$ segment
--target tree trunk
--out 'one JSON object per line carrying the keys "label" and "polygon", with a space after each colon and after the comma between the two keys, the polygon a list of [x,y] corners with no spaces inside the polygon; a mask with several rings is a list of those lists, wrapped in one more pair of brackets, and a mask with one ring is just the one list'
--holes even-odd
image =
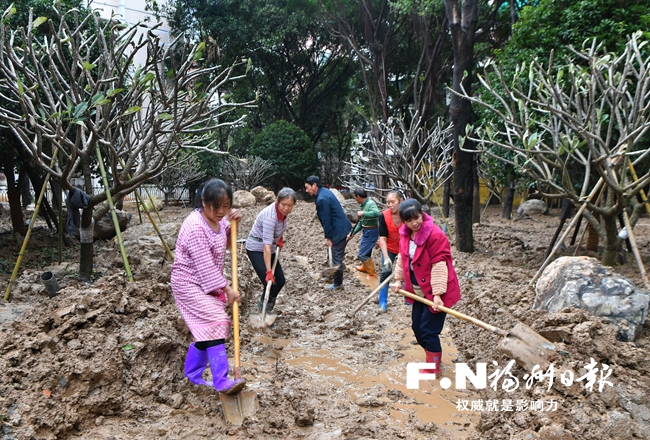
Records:
{"label": "tree trunk", "polygon": [[[478,166],[478,161],[474,159],[473,164],[473,168],[472,172],[473,176],[473,196],[472,217],[473,224],[480,223],[481,212],[480,193],[480,186],[479,182],[477,166]],[[489,200],[489,198],[486,202],[486,207]]]}
{"label": "tree trunk", "polygon": [[17,185],[20,195],[22,206],[23,208],[27,208],[31,203],[31,198],[32,200],[30,189],[29,181],[27,173],[27,168],[24,164],[20,169]]}
{"label": "tree trunk", "polygon": [[27,229],[24,219],[23,214],[20,197],[20,192],[17,190],[14,171],[14,139],[12,133],[7,133],[7,148],[3,156],[3,168],[7,183],[7,195],[10,208],[10,214],[13,231],[22,235],[26,235]]}
{"label": "tree trunk", "polygon": [[510,219],[512,214],[513,205],[515,193],[515,188],[514,183],[511,183],[509,187],[506,190],[505,198],[502,211],[502,218],[506,219]]}
{"label": "tree trunk", "polygon": [[604,266],[613,266],[616,264],[616,260],[621,239],[618,237],[617,218],[616,214],[609,216],[603,216],[603,222],[605,227],[606,237],[606,241],[602,257],[601,264]]}
{"label": "tree trunk", "polygon": [[450,178],[453,170],[449,167],[445,173],[445,181],[443,189],[442,211],[445,218],[449,218],[450,210],[450,200],[452,179]]}
{"label": "tree trunk", "polygon": [[[93,271],[93,243],[92,240],[88,243],[80,243],[80,261],[79,278],[83,281],[88,281],[91,279]],[[87,228],[91,226],[94,207],[90,205],[82,210],[81,221],[81,228]]]}
{"label": "tree trunk", "polygon": [[[453,189],[455,212],[456,236],[456,246],[459,251],[466,252],[474,252],[472,224],[474,155],[461,150],[460,137],[466,135],[466,125],[472,121],[472,107],[470,102],[452,93],[450,105],[450,114],[453,125],[454,163],[454,184]],[[452,38],[454,59],[453,68],[453,90],[460,93],[462,86],[466,92],[471,95],[473,56],[473,47],[478,14],[478,0],[462,0],[462,14],[459,8],[458,0],[445,0],[445,7]],[[464,149],[473,149],[472,141],[465,141]]]}
{"label": "tree trunk", "polygon": [[586,244],[586,250],[591,251],[598,252],[599,236],[597,230],[589,223],[587,224],[588,232],[588,236]]}

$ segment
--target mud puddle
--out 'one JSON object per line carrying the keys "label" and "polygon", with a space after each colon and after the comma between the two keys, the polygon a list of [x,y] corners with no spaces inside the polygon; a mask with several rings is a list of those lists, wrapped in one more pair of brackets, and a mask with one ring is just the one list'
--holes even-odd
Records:
{"label": "mud puddle", "polygon": [[[272,363],[280,360],[291,367],[300,369],[316,383],[327,382],[336,392],[330,395],[332,407],[356,405],[362,414],[382,409],[398,429],[411,430],[414,423],[435,424],[439,432],[444,430],[445,438],[467,438],[478,422],[481,414],[474,412],[457,412],[457,401],[478,399],[478,395],[469,391],[443,390],[438,381],[422,381],[420,390],[406,389],[406,365],[411,362],[424,362],[424,356],[421,347],[415,343],[411,328],[396,328],[397,320],[393,326],[389,314],[410,315],[410,309],[399,295],[391,294],[389,300],[388,325],[382,330],[383,342],[392,354],[391,361],[382,363],[364,362],[363,357],[373,355],[372,350],[355,350],[347,344],[339,344],[311,346],[310,341],[295,339],[276,338],[268,333],[252,335],[258,353],[266,358],[265,367],[259,364],[256,381],[263,381],[270,373],[263,374],[262,370],[269,372],[273,369]],[[454,378],[457,352],[450,335],[446,329],[442,334],[443,354],[442,377]],[[351,269],[350,273],[366,287],[346,294],[355,296],[351,306],[356,304],[378,286],[378,278],[368,280],[365,274]],[[363,341],[370,341],[376,337],[376,329],[359,329],[353,337]],[[377,300],[371,300],[364,308],[370,313],[376,313]],[[256,383],[251,383],[251,389],[257,389]],[[355,327],[351,320],[348,326]],[[306,261],[303,265],[310,270]]]}

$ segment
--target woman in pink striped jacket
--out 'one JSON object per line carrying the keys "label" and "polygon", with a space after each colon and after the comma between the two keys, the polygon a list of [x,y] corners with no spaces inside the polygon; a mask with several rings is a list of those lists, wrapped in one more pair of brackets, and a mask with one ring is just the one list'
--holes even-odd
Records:
{"label": "woman in pink striped jacket", "polygon": [[440,374],[442,351],[439,337],[444,325],[446,314],[436,309],[440,305],[450,308],[460,300],[460,289],[452,258],[449,242],[446,236],[434,223],[432,218],[422,211],[420,203],[413,198],[400,203],[398,212],[403,223],[399,230],[400,236],[399,253],[395,260],[394,278],[396,282],[390,285],[395,292],[404,285],[405,290],[432,301],[435,305],[431,307],[407,298],[408,303],[413,303],[412,314],[412,328],[417,341],[424,348],[426,363],[435,363],[435,368],[422,371],[428,373]]}
{"label": "woman in pink striped jacket", "polygon": [[[231,208],[232,200],[232,189],[220,179],[212,179],[199,188],[195,205],[196,209],[190,213],[181,226],[176,245],[175,259],[172,267],[171,280],[172,290],[179,310],[195,340],[189,347],[185,363],[185,376],[194,384],[213,386],[217,391],[229,394],[238,392],[246,385],[242,379],[234,381],[228,378],[229,365],[224,341],[230,333],[231,322],[226,310],[226,304],[232,305],[233,301],[239,301],[239,293],[232,289],[223,275],[226,250],[229,246],[230,220],[240,221],[241,213]],[[208,383],[201,376],[208,363],[213,377],[213,383]]]}

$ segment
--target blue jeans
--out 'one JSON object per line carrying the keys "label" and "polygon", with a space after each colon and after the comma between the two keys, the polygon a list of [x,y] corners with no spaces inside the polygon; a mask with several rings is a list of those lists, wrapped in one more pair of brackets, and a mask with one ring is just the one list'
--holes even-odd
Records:
{"label": "blue jeans", "polygon": [[359,247],[358,254],[358,258],[363,262],[371,258],[371,254],[374,247],[379,237],[379,228],[375,228],[371,229],[363,229],[363,232]]}

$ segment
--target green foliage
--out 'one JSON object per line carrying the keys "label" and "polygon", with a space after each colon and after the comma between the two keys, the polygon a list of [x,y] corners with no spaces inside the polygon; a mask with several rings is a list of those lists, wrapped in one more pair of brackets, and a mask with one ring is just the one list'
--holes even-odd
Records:
{"label": "green foliage", "polygon": [[611,0],[541,0],[535,5],[529,5],[523,8],[518,22],[513,27],[511,39],[499,58],[504,63],[515,63],[526,61],[535,56],[546,59],[553,49],[558,59],[569,53],[567,46],[571,45],[577,49],[581,48],[585,40],[596,38],[610,51],[619,53],[623,51],[628,35],[638,30],[650,33],[650,5],[647,1]]}
{"label": "green foliage", "polygon": [[295,188],[301,187],[305,177],[316,173],[319,165],[318,153],[308,136],[298,127],[286,121],[282,120],[265,127],[256,137],[251,148],[251,154],[271,162],[275,174],[272,178],[272,182],[275,187],[284,186]]}
{"label": "green foliage", "polygon": [[208,64],[227,64],[240,57],[251,59],[247,76],[228,91],[233,100],[246,101],[258,97],[257,108],[250,111],[246,129],[232,134],[231,153],[242,157],[249,154],[250,141],[266,126],[280,119],[290,121],[305,131],[314,144],[341,136],[336,130],[342,128],[335,121],[348,105],[347,97],[354,92],[353,71],[347,52],[337,43],[327,27],[317,0],[225,0],[217,2],[209,0],[174,0],[169,8],[160,7],[152,2],[151,7],[169,19],[173,32],[190,34],[192,38],[207,42],[204,62]]}

